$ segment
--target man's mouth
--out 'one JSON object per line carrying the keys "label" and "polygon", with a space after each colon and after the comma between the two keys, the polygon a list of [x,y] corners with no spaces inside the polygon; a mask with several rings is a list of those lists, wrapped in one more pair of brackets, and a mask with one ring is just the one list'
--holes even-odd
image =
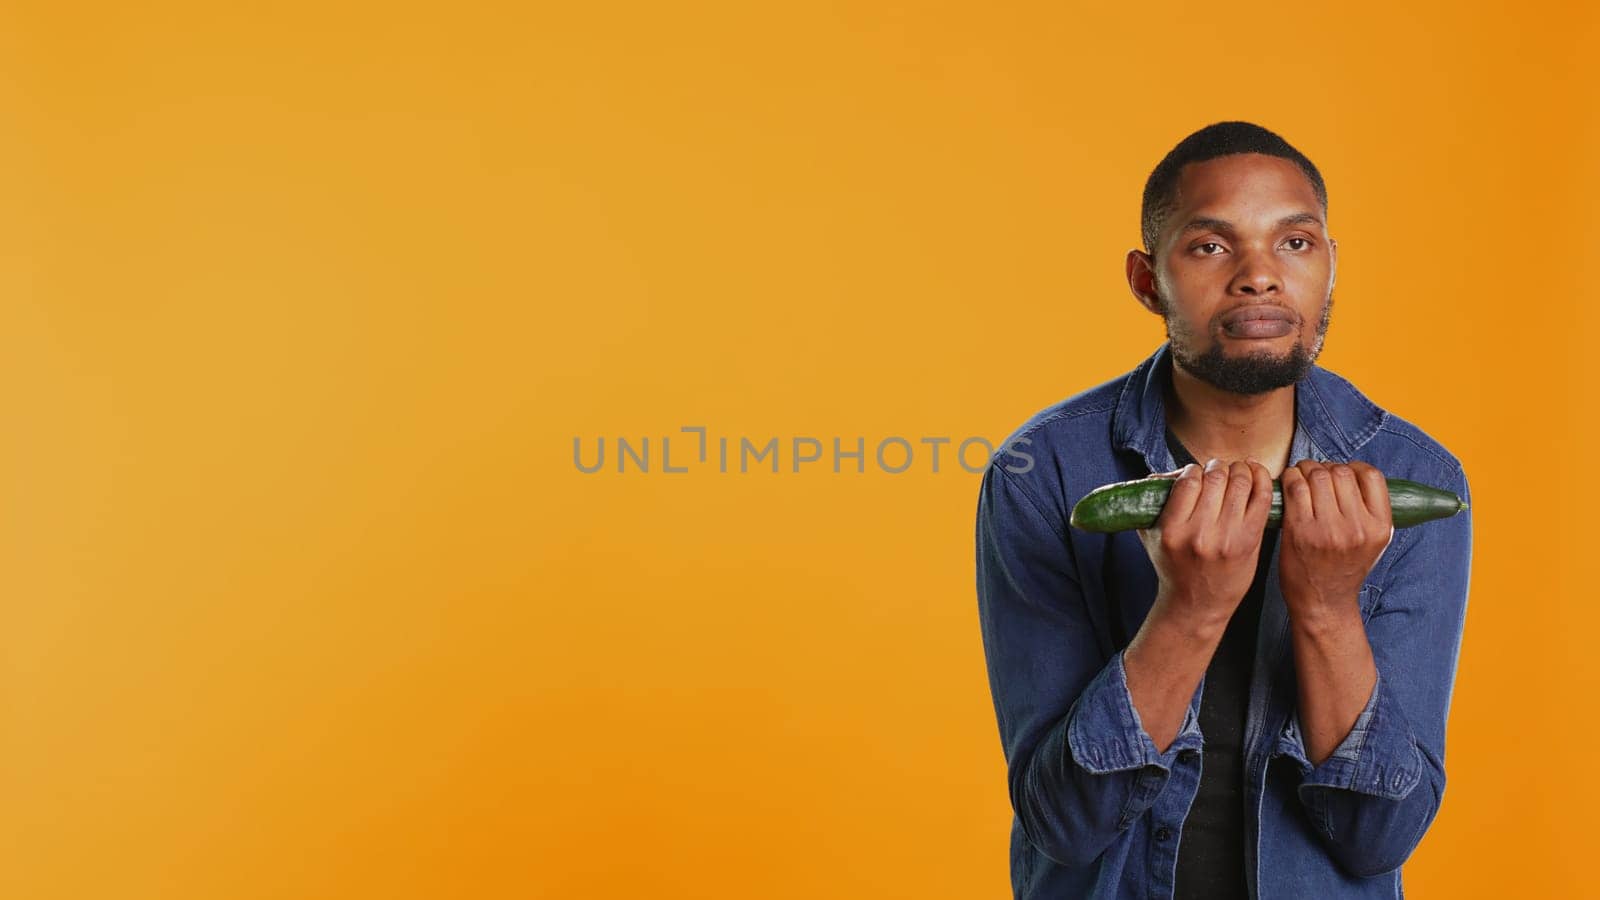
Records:
{"label": "man's mouth", "polygon": [[1250,304],[1232,309],[1222,317],[1221,323],[1225,334],[1232,338],[1247,339],[1263,339],[1283,337],[1294,333],[1294,314],[1286,308],[1265,304]]}

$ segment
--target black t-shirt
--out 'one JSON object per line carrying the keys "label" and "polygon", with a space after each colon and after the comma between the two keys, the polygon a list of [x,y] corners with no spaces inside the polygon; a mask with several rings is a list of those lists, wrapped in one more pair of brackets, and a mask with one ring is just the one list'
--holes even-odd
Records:
{"label": "black t-shirt", "polygon": [[[1250,682],[1268,567],[1277,542],[1278,529],[1268,528],[1264,534],[1255,578],[1228,625],[1206,673],[1199,718],[1203,739],[1202,774],[1199,789],[1182,827],[1176,870],[1174,900],[1248,900],[1245,861],[1244,739]],[[1196,461],[1168,429],[1165,437],[1178,467]]]}

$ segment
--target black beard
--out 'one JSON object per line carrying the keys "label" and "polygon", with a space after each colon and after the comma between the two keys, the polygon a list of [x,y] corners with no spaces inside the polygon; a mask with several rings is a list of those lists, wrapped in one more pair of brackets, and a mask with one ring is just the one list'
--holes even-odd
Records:
{"label": "black beard", "polygon": [[1315,354],[1309,353],[1298,340],[1285,357],[1253,354],[1233,359],[1224,355],[1221,343],[1214,341],[1206,351],[1197,355],[1190,353],[1185,343],[1174,337],[1171,317],[1164,315],[1169,343],[1174,362],[1196,378],[1221,390],[1242,395],[1257,395],[1295,384],[1304,378],[1319,356],[1331,316],[1332,297],[1330,293],[1317,329]]}
{"label": "black beard", "polygon": [[1224,357],[1220,344],[1214,344],[1199,356],[1191,355],[1177,343],[1171,343],[1174,362],[1196,378],[1221,390],[1240,395],[1256,395],[1298,383],[1309,371],[1315,361],[1298,342],[1286,357],[1254,355],[1237,358]]}

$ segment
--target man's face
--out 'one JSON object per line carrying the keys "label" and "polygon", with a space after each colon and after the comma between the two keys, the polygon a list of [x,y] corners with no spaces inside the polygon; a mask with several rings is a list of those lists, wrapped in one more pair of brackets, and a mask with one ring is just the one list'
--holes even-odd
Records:
{"label": "man's face", "polygon": [[1203,381],[1235,394],[1257,394],[1294,384],[1308,372],[1320,354],[1331,313],[1337,245],[1327,236],[1323,211],[1307,176],[1290,160],[1259,154],[1236,154],[1185,166],[1180,175],[1178,206],[1167,219],[1154,254],[1154,290],[1176,364]]}

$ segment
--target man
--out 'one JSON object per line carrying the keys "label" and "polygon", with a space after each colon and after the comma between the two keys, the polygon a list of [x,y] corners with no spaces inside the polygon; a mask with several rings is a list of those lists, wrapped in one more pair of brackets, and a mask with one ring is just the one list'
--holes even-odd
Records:
{"label": "man", "polygon": [[[1328,326],[1336,264],[1323,180],[1314,164],[1277,135],[1250,123],[1224,121],[1181,141],[1149,176],[1142,206],[1144,250],[1129,251],[1125,272],[1136,299],[1165,322],[1168,340],[1133,371],[1041,410],[1015,431],[984,473],[977,515],[977,583],[983,640],[1014,810],[1010,852],[1013,887],[1018,898],[1341,898],[1401,896],[1401,868],[1435,817],[1445,788],[1444,735],[1466,610],[1472,531],[1470,513],[1394,530],[1384,478],[1405,478],[1471,497],[1460,461],[1416,426],[1376,406],[1345,379],[1315,364]],[[1072,505],[1095,486],[1154,474],[1176,478],[1160,518],[1150,529],[1099,535],[1068,526]],[[1273,478],[1282,480],[1283,526],[1267,529]]]}

